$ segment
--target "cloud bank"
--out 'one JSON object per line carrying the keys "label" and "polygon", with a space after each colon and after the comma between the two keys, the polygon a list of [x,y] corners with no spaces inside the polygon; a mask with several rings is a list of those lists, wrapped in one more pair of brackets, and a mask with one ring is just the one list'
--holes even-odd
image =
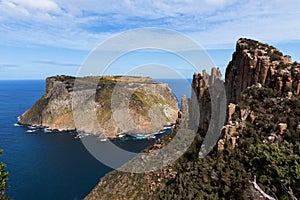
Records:
{"label": "cloud bank", "polygon": [[65,66],[78,67],[81,65],[72,63],[64,62],[59,62],[51,60],[36,60],[32,61],[34,63],[45,64],[59,66]]}
{"label": "cloud bank", "polygon": [[10,64],[0,63],[0,69],[7,68],[17,68],[20,66],[15,64]]}
{"label": "cloud bank", "polygon": [[187,34],[206,48],[228,48],[238,37],[249,37],[274,43],[300,40],[300,31],[298,19],[300,18],[299,1],[295,0],[253,0],[249,1],[243,0],[205,0],[199,1],[193,0],[179,1],[175,0],[169,1],[132,1],[128,0],[122,1],[91,0],[87,1],[75,0],[71,1],[67,0],[0,0],[0,41],[2,45],[25,46],[34,46],[43,45],[76,49],[90,50],[100,42],[117,33],[135,28],[152,27],[167,28]]}

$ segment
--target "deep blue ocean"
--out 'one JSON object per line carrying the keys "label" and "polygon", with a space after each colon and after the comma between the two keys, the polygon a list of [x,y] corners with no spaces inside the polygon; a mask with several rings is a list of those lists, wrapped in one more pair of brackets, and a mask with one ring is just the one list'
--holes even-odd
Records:
{"label": "deep blue ocean", "polygon": [[[42,129],[31,133],[25,132],[29,129],[27,127],[13,126],[17,121],[17,117],[33,105],[43,94],[45,90],[45,81],[39,80],[23,81],[0,81],[0,149],[5,150],[0,157],[0,161],[7,164],[6,170],[9,174],[8,189],[5,194],[15,199],[42,199],[46,200],[59,199],[65,200],[72,199],[83,199],[93,188],[105,174],[112,170],[112,169],[99,162],[91,155],[87,151],[79,139],[75,139],[76,133],[55,133],[51,132],[45,133]],[[140,152],[154,142],[153,140],[125,140],[119,145],[134,152]],[[165,80],[179,99],[182,94],[190,95],[190,88],[185,80]],[[109,154],[109,148],[105,151]]]}

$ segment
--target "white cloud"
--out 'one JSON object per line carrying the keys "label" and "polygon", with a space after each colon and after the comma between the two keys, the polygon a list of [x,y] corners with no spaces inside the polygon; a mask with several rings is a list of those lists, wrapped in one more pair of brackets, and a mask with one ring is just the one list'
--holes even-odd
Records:
{"label": "white cloud", "polygon": [[217,5],[224,5],[226,2],[226,0],[205,0],[208,4]]}
{"label": "white cloud", "polygon": [[4,2],[0,2],[0,11],[9,15],[22,16],[28,16],[29,14],[28,10],[23,7],[20,7],[13,3],[14,2],[6,1],[2,1]]}
{"label": "white cloud", "polygon": [[65,66],[78,67],[81,65],[79,64],[72,63],[66,62],[62,62],[51,60],[36,60],[32,61],[34,63],[45,64],[59,66]]}
{"label": "white cloud", "polygon": [[20,66],[15,64],[14,64],[0,63],[0,69],[7,68],[16,68]]}
{"label": "white cloud", "polygon": [[16,4],[24,7],[30,9],[44,10],[45,11],[59,12],[60,10],[59,6],[53,1],[49,0],[15,0],[11,0],[12,2]]}
{"label": "white cloud", "polygon": [[0,40],[1,44],[12,45],[45,45],[81,49],[90,49],[96,46],[100,42],[113,35],[119,32],[134,28],[153,27],[169,28],[186,33],[206,47],[228,47],[228,44],[233,44],[236,39],[245,36],[269,41],[273,43],[292,40],[300,40],[300,31],[298,20],[300,16],[299,6],[300,2],[296,0],[288,0],[284,1],[276,0],[259,1],[233,0],[208,0],[198,1],[194,0],[180,1],[176,0],[168,1],[152,1],[148,0],[144,1],[121,1],[91,0],[87,1],[77,0],[70,1],[66,0],[1,0],[0,5]]}

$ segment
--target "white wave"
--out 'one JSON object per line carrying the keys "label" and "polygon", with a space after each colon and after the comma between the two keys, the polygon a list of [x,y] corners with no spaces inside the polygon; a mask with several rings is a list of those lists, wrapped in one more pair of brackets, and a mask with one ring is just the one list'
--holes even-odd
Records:
{"label": "white wave", "polygon": [[156,139],[156,135],[151,135],[146,138],[148,139]]}
{"label": "white wave", "polygon": [[28,126],[29,129],[34,130],[38,129],[38,127],[34,126]]}
{"label": "white wave", "polygon": [[18,127],[23,126],[17,123],[14,124],[15,127]]}
{"label": "white wave", "polygon": [[79,137],[79,139],[85,136],[81,135],[82,134],[77,134],[74,138],[78,139]]}
{"label": "white wave", "polygon": [[126,134],[121,134],[117,136],[120,138],[122,138],[126,136]]}
{"label": "white wave", "polygon": [[45,128],[43,129],[44,133],[48,133],[53,132],[47,128]]}
{"label": "white wave", "polygon": [[28,130],[25,132],[29,133],[32,133],[37,131],[37,129],[33,129],[35,130]]}
{"label": "white wave", "polygon": [[82,134],[78,134],[73,138],[81,138],[85,137],[90,136],[90,134],[80,133]]}

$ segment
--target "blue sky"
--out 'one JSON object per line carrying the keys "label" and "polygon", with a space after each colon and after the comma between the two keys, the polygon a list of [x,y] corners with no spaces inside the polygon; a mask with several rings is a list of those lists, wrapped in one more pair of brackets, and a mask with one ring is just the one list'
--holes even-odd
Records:
{"label": "blue sky", "polygon": [[[247,0],[204,0],[200,1],[193,0],[181,1],[177,0],[161,1],[137,1],[67,0],[0,0],[0,79],[43,79],[48,76],[60,74],[76,75],[81,65],[90,53],[98,44],[123,31],[137,28],[152,27],[165,28],[181,32],[196,41],[208,52],[215,64],[221,68],[223,72],[233,52],[236,40],[241,37],[247,37],[266,42],[281,49],[283,53],[291,55],[294,60],[300,61],[300,30],[299,26],[300,12],[298,0]],[[145,58],[145,54],[140,53],[126,59],[119,65],[126,69],[136,64],[141,64]],[[161,63],[184,69],[186,65],[167,56],[162,58]],[[192,70],[185,70],[184,76],[192,76]],[[119,72],[115,63],[115,71],[111,71],[112,75]],[[132,62],[133,58],[140,62]]]}

